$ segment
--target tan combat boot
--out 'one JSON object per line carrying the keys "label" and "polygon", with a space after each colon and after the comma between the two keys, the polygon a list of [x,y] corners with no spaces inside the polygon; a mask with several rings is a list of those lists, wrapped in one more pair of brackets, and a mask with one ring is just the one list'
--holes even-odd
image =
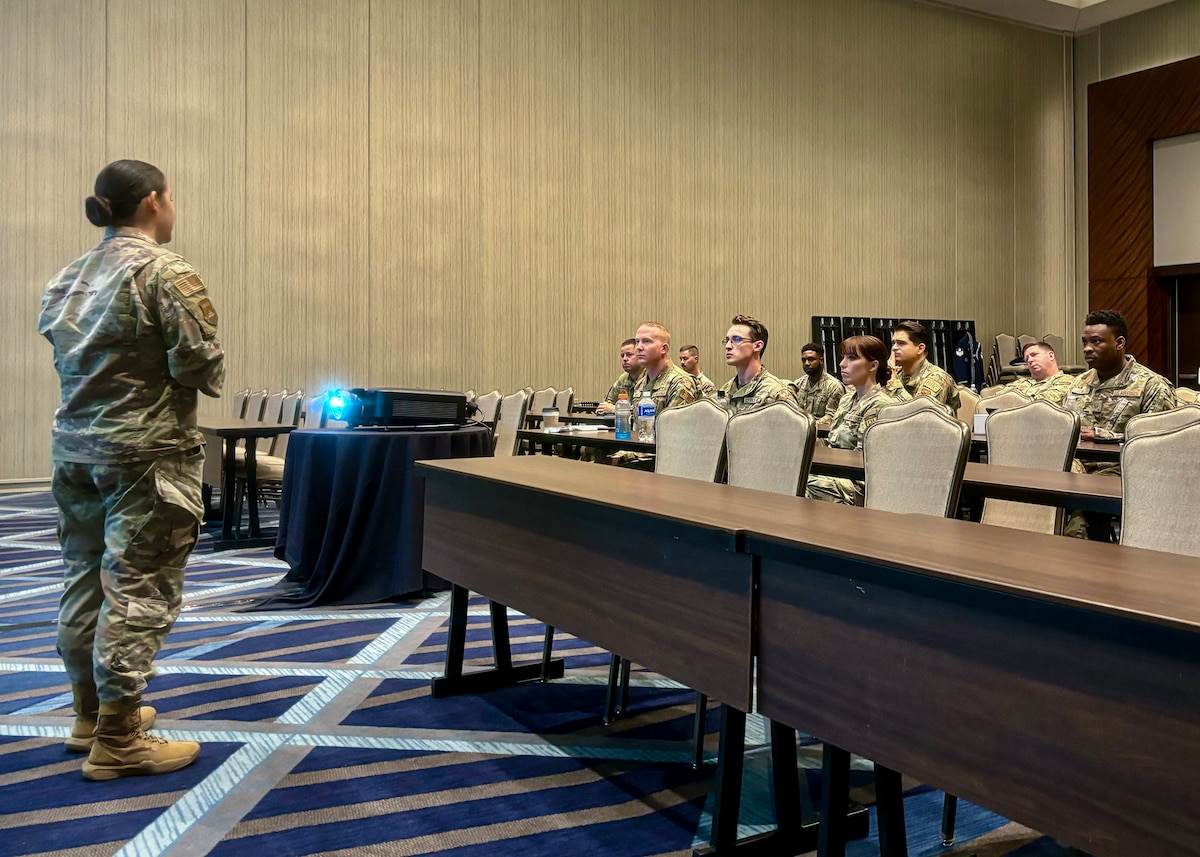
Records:
{"label": "tan combat boot", "polygon": [[[99,701],[94,686],[72,686],[76,717],[71,734],[64,743],[66,750],[73,752],[89,752],[93,743],[99,705]],[[140,706],[141,728],[148,731],[153,725],[156,719],[156,710],[150,706]]]}
{"label": "tan combat boot", "polygon": [[140,719],[140,698],[134,697],[113,703],[105,702],[100,703],[95,739],[82,769],[84,778],[95,781],[109,780],[126,776],[162,774],[178,770],[192,763],[198,756],[201,747],[196,742],[172,741],[149,735],[142,730]]}

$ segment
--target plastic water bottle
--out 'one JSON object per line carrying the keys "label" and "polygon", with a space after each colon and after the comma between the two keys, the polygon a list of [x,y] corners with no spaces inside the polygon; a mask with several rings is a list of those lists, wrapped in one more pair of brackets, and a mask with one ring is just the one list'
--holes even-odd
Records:
{"label": "plastic water bottle", "polygon": [[620,393],[615,408],[615,435],[617,440],[629,440],[631,437],[631,406],[626,393]]}
{"label": "plastic water bottle", "polygon": [[639,439],[644,442],[654,442],[654,427],[656,412],[656,408],[649,391],[643,391],[642,396],[637,405],[637,415]]}

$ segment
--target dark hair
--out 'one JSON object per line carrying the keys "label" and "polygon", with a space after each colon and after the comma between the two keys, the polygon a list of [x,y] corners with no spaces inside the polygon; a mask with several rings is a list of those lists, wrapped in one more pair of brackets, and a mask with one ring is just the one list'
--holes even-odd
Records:
{"label": "dark hair", "polygon": [[680,348],[680,353],[687,352],[694,354],[698,357],[699,355],[698,347],[695,345],[688,345]]}
{"label": "dark hair", "polygon": [[1054,348],[1048,343],[1041,340],[1029,342],[1022,347],[1021,352],[1022,357],[1024,357],[1028,348],[1035,346],[1041,347],[1053,354],[1055,353]]}
{"label": "dark hair", "polygon": [[1123,316],[1115,310],[1096,310],[1088,313],[1084,322],[1084,326],[1097,325],[1105,325],[1114,331],[1116,336],[1127,338],[1127,323]]}
{"label": "dark hair", "polygon": [[924,345],[928,348],[929,340],[928,332],[925,326],[916,321],[908,320],[899,323],[893,330],[893,335],[897,332],[905,332],[910,340],[915,345]]}
{"label": "dark hair", "polygon": [[811,342],[806,344],[800,349],[801,353],[808,351],[814,351],[819,357],[824,358],[825,352],[823,346],[819,343]]}
{"label": "dark hair", "polygon": [[767,328],[761,322],[754,318],[746,315],[734,315],[730,325],[738,325],[748,327],[751,331],[752,341],[763,341],[763,348],[759,356],[765,352],[767,346],[768,336]]}
{"label": "dark hair", "polygon": [[627,346],[636,346],[636,339],[630,338],[623,342],[620,347],[623,348]]}
{"label": "dark hair", "polygon": [[101,227],[129,225],[135,216],[141,201],[153,192],[163,193],[166,188],[165,176],[159,169],[145,162],[134,160],[119,160],[111,163],[101,170],[95,182],[93,195],[84,200],[87,219],[94,225]]}
{"label": "dark hair", "polygon": [[860,335],[847,338],[841,344],[840,349],[843,357],[860,357],[869,361],[876,361],[878,365],[876,371],[876,382],[881,384],[887,382],[889,369],[887,363],[889,352],[887,345],[877,337],[868,335]]}

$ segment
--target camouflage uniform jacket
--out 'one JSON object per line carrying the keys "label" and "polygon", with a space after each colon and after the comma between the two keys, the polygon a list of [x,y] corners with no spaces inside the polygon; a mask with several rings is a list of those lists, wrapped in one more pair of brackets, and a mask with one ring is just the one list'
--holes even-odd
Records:
{"label": "camouflage uniform jacket", "polygon": [[744,385],[738,386],[736,375],[722,386],[721,390],[725,395],[727,409],[734,415],[755,410],[778,401],[784,401],[798,406],[793,388],[789,382],[782,380],[770,373],[764,368],[760,368],[759,372]]}
{"label": "camouflage uniform jacket", "polygon": [[852,390],[842,397],[834,414],[826,442],[829,447],[848,449],[860,449],[864,432],[877,421],[880,411],[886,406],[912,398],[902,387],[899,395],[892,393],[884,385],[878,384],[859,399],[856,391]]}
{"label": "camouflage uniform jacket", "polygon": [[668,409],[690,403],[698,398],[695,379],[668,359],[665,367],[652,382],[649,378],[648,373],[644,372],[637,382],[630,400],[636,414],[637,401],[641,398],[643,391],[649,391],[656,407],[656,415]]}
{"label": "camouflage uniform jacket", "polygon": [[1015,391],[1033,400],[1042,400],[1058,405],[1062,405],[1067,394],[1076,379],[1061,370],[1054,375],[1041,381],[1037,381],[1031,377],[1023,377],[1005,386],[1004,392]]}
{"label": "camouflage uniform jacket", "polygon": [[623,372],[620,376],[611,386],[604,400],[614,405],[616,404],[621,393],[625,393],[629,398],[632,404],[633,396],[633,392],[638,380],[631,376],[627,373]]}
{"label": "camouflage uniform jacket", "polygon": [[794,382],[797,401],[801,409],[807,411],[815,418],[819,419],[834,411],[848,390],[842,383],[827,372],[822,372],[816,383],[806,375]]}
{"label": "camouflage uniform jacket", "polygon": [[902,388],[912,397],[926,395],[947,406],[952,413],[956,413],[961,405],[956,381],[949,374],[926,359],[911,377],[905,376],[902,369],[898,369],[892,378],[887,382],[887,389],[896,396]]}
{"label": "camouflage uniform jacket", "polygon": [[43,294],[38,330],[53,344],[55,365],[60,379],[61,396],[52,431],[52,457],[57,461],[102,464],[129,463],[193,449],[203,444],[196,420],[197,390],[217,398],[225,375],[222,349],[217,338],[217,316],[202,282],[190,264],[134,228],[110,228],[99,245],[56,275]]}
{"label": "camouflage uniform jacket", "polygon": [[697,398],[715,399],[717,391],[716,385],[701,371],[698,375],[694,376],[696,382],[697,392]]}
{"label": "camouflage uniform jacket", "polygon": [[1094,368],[1075,378],[1063,403],[1063,408],[1080,413],[1082,428],[1093,428],[1097,438],[1123,438],[1126,423],[1133,415],[1170,410],[1179,407],[1174,390],[1166,379],[1139,363],[1131,356],[1126,355],[1124,368],[1116,375],[1102,382]]}

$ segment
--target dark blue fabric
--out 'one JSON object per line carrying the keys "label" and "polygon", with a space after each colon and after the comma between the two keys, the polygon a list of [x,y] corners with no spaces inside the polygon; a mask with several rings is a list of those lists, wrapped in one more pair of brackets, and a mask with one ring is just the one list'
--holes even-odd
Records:
{"label": "dark blue fabric", "polygon": [[418,431],[368,429],[324,429],[295,431],[289,439],[275,555],[288,563],[290,571],[272,595],[252,609],[285,609],[300,606],[373,603],[393,600],[423,590],[422,547],[424,481],[414,476],[414,463],[419,460],[490,456],[490,431],[473,425],[456,430]]}
{"label": "dark blue fabric", "polygon": [[973,391],[977,392],[981,389],[984,375],[984,370],[980,347],[971,333],[967,332],[958,341],[955,348],[954,365],[954,374],[956,381],[967,383]]}

